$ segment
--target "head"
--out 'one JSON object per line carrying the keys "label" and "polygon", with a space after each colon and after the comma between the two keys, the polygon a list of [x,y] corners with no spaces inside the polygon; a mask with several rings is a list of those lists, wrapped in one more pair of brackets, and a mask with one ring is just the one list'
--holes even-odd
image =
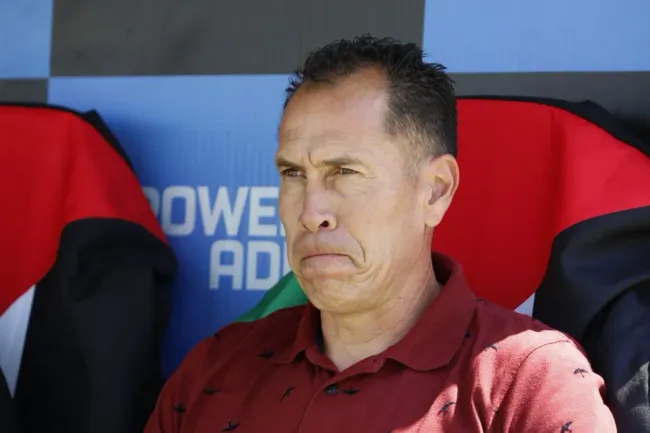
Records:
{"label": "head", "polygon": [[374,309],[396,297],[408,296],[407,282],[421,274],[431,273],[430,248],[433,230],[441,221],[450,204],[460,178],[455,158],[457,118],[453,84],[442,65],[424,62],[422,50],[416,44],[401,44],[393,40],[363,36],[350,40],[336,41],[310,54],[290,82],[279,131],[279,145],[275,161],[281,176],[279,204],[280,216],[286,232],[289,262],[310,301],[321,310],[344,314]]}

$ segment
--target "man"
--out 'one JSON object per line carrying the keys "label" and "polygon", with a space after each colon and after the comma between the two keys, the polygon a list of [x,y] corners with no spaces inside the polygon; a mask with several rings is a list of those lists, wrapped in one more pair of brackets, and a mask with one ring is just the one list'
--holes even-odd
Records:
{"label": "man", "polygon": [[476,299],[463,277],[462,268],[449,257],[429,253],[433,232],[449,207],[459,183],[459,168],[456,161],[456,107],[453,84],[440,65],[424,63],[421,50],[415,45],[364,36],[350,41],[337,41],[311,54],[290,85],[280,128],[276,161],[281,177],[279,213],[285,227],[290,265],[310,301],[306,306],[287,308],[255,322],[231,324],[193,349],[165,387],[147,427],[146,433],[271,432],[464,432],[607,433],[616,431],[612,415],[602,401],[604,384],[573,340],[527,317]]}

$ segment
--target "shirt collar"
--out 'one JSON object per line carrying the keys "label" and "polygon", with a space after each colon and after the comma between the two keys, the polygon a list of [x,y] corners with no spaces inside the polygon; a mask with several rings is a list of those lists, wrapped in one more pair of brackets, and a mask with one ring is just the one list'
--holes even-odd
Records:
{"label": "shirt collar", "polygon": [[301,353],[305,351],[314,344],[318,347],[322,346],[322,335],[320,325],[320,313],[309,301],[303,308],[303,310],[295,338],[287,349],[279,353],[272,360],[279,363],[290,363]]}
{"label": "shirt collar", "polygon": [[[443,285],[438,295],[406,336],[379,356],[392,359],[412,369],[424,371],[442,367],[449,363],[460,347],[471,324],[475,311],[477,300],[467,283],[460,265],[449,257],[439,253],[432,253],[434,270],[437,278]],[[295,340],[287,349],[276,356],[275,361],[285,363],[293,361],[299,354],[313,345],[318,345],[322,338],[320,331],[320,312],[309,302],[303,311]]]}

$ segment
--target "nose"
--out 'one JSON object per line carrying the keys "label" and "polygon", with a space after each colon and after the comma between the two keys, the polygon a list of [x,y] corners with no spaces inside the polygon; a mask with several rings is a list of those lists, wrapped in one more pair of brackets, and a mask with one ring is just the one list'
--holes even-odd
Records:
{"label": "nose", "polygon": [[322,188],[316,189],[308,189],[305,193],[304,205],[300,217],[300,222],[303,227],[310,232],[315,233],[321,230],[334,230],[337,225],[337,220],[335,214],[332,210],[331,203],[327,196],[327,192]]}

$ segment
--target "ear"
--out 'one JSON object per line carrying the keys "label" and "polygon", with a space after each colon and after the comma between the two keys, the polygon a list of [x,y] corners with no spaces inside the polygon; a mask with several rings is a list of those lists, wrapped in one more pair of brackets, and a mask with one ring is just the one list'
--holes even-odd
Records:
{"label": "ear", "polygon": [[447,154],[432,159],[423,167],[421,173],[424,189],[423,199],[425,210],[425,225],[429,228],[434,228],[439,225],[452,202],[453,197],[459,185],[459,169],[457,161],[452,155]]}

